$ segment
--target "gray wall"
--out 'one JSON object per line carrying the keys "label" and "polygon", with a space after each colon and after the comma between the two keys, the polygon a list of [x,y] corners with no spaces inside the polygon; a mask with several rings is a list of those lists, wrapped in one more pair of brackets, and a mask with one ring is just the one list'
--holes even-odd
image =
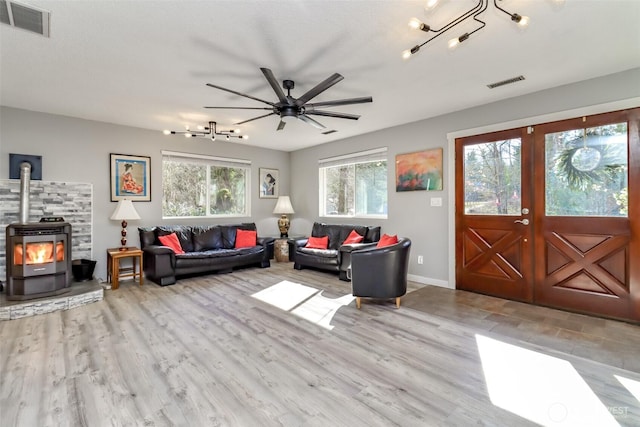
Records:
{"label": "gray wall", "polygon": [[[276,199],[258,199],[258,175],[260,167],[280,169],[280,195],[289,195],[289,153],[226,142],[214,142],[201,138],[188,139],[178,136],[165,136],[160,132],[62,116],[46,114],[0,106],[0,178],[9,178],[9,153],[43,155],[43,180],[52,181],[89,183],[93,185],[93,247],[92,256],[97,262],[95,276],[101,279],[106,279],[106,249],[120,246],[120,223],[109,219],[117,203],[110,201],[109,174],[109,153],[151,156],[151,202],[135,202],[135,207],[142,219],[129,222],[128,231],[129,244],[138,245],[137,227],[178,222],[162,220],[161,205],[162,194],[161,181],[161,151],[166,150],[247,159],[252,161],[251,180],[251,217],[216,221],[206,220],[181,220],[180,223],[196,224],[217,223],[234,223],[242,221],[255,221],[260,235],[278,235],[277,216],[272,214]],[[34,222],[40,218],[29,218]]]}
{"label": "gray wall", "polygon": [[[389,194],[388,220],[352,221],[353,222],[381,225],[383,232],[411,237],[413,243],[410,264],[410,278],[420,282],[454,287],[451,278],[451,266],[454,262],[451,233],[454,195],[452,161],[453,141],[448,135],[469,129],[486,127],[485,131],[510,128],[494,125],[501,124],[507,126],[521,119],[532,118],[533,122],[518,123],[519,127],[541,122],[535,120],[548,114],[572,110],[640,97],[640,68],[628,71],[538,92],[441,116],[294,152],[291,157],[291,174],[296,177],[291,189],[291,198],[296,210],[289,233],[304,234],[309,232],[312,222],[318,220],[337,224],[340,220],[326,217],[320,219],[317,193],[308,190],[318,187],[318,174],[309,171],[317,170],[318,159],[384,146],[388,147],[388,182]],[[444,191],[437,192],[433,191],[395,192],[395,173],[394,160],[396,154],[418,151],[436,147],[444,147]],[[443,207],[430,207],[431,197],[442,197]],[[424,265],[417,265],[417,255],[424,255]],[[596,108],[592,112],[601,112]]]}
{"label": "gray wall", "polygon": [[[280,195],[290,194],[296,214],[292,216],[291,234],[308,234],[314,220],[341,222],[335,219],[318,217],[318,182],[317,165],[318,159],[384,146],[388,147],[389,171],[389,207],[387,220],[348,220],[355,223],[382,225],[384,232],[410,237],[413,241],[410,273],[413,280],[445,286],[453,286],[450,280],[452,208],[453,188],[451,182],[451,134],[474,128],[507,126],[509,122],[587,107],[596,106],[640,97],[640,68],[629,71],[539,92],[319,146],[291,153],[261,149],[247,145],[165,136],[160,132],[4,107],[0,107],[0,178],[8,178],[9,153],[43,155],[43,180],[91,183],[94,191],[93,257],[98,261],[96,277],[106,278],[106,248],[119,246],[119,223],[108,219],[117,204],[110,202],[109,175],[109,153],[116,153],[151,156],[152,198],[151,203],[137,202],[135,206],[143,220],[129,222],[130,243],[138,244],[136,226],[161,224],[161,149],[248,159],[252,161],[252,217],[237,219],[256,221],[260,235],[278,235],[276,216],[271,214],[275,199],[258,199],[258,168],[263,167],[280,169]],[[395,193],[394,155],[444,146],[445,167],[444,192],[422,191]],[[442,197],[443,207],[430,207],[431,197]],[[424,255],[424,265],[417,265],[417,255]],[[208,223],[202,220],[183,220],[184,223]]]}

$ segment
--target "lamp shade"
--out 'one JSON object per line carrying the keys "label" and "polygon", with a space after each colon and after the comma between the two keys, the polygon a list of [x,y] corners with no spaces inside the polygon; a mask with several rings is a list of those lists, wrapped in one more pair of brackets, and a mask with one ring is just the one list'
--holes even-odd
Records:
{"label": "lamp shade", "polygon": [[135,209],[131,200],[125,199],[118,201],[116,208],[110,218],[112,220],[137,220],[141,218]]}
{"label": "lamp shade", "polygon": [[295,213],[290,200],[289,196],[279,196],[275,207],[272,214],[293,214]]}

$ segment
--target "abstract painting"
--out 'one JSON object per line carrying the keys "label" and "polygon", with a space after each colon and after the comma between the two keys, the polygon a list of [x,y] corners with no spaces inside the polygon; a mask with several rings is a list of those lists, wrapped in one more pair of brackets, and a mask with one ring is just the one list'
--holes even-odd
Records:
{"label": "abstract painting", "polygon": [[424,190],[439,191],[443,189],[443,148],[437,148],[418,152],[400,154],[396,155],[396,192]]}

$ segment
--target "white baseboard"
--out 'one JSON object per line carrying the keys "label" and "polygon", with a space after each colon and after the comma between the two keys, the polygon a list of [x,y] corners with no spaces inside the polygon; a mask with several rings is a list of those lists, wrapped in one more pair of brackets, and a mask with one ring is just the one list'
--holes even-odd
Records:
{"label": "white baseboard", "polygon": [[455,289],[454,285],[450,285],[448,281],[420,276],[416,275],[408,274],[407,278],[411,281],[423,284],[432,285],[450,289]]}

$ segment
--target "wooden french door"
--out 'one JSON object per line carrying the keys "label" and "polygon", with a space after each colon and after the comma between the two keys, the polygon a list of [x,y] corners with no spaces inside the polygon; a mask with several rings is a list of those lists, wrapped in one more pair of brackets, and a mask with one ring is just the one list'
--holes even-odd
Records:
{"label": "wooden french door", "polygon": [[527,137],[526,129],[522,128],[457,139],[456,144],[456,282],[458,288],[516,300],[531,301],[533,296],[533,272],[532,267],[533,251],[531,227],[532,194],[530,189],[533,172],[531,143]]}
{"label": "wooden french door", "polygon": [[456,139],[456,288],[528,302],[611,317],[640,321],[640,130],[640,109],[632,109],[464,138]]}

